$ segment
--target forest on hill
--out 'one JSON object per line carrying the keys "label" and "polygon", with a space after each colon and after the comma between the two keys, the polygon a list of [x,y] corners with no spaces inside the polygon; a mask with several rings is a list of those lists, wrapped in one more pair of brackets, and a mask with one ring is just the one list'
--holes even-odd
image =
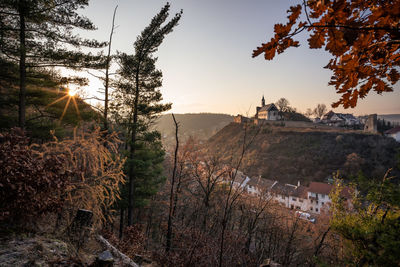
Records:
{"label": "forest on hill", "polygon": [[311,129],[303,130],[297,129],[286,129],[278,126],[266,125],[259,128],[249,125],[247,130],[245,125],[231,123],[225,127],[214,136],[210,138],[207,144],[209,150],[219,154],[223,158],[227,160],[240,152],[242,148],[239,144],[243,139],[246,130],[247,142],[251,142],[244,155],[242,169],[247,175],[254,176],[260,175],[264,178],[295,184],[299,181],[305,183],[312,181],[324,181],[334,173],[338,171],[342,177],[356,176],[361,172],[369,177],[382,177],[389,168],[393,168],[393,174],[399,174],[397,154],[400,150],[400,144],[391,138],[354,131],[319,131]]}
{"label": "forest on hill", "polygon": [[[186,139],[187,137],[192,136],[201,140],[205,140],[209,138],[220,130],[228,124],[233,121],[233,116],[227,114],[209,113],[188,113],[184,114],[174,114],[176,119],[179,124],[179,134],[182,138]],[[171,114],[166,114],[160,116],[155,122],[154,128],[162,133],[163,141],[166,144],[170,145],[174,144],[175,140],[175,126]]]}

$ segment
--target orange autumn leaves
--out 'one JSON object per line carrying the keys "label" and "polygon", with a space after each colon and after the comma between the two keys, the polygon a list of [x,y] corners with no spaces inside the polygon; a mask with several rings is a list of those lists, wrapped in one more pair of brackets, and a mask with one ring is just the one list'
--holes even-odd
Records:
{"label": "orange autumn leaves", "polygon": [[325,67],[333,71],[329,84],[335,87],[337,93],[341,95],[340,99],[331,105],[336,108],[340,105],[346,108],[356,106],[358,98],[363,98],[372,90],[379,94],[393,91],[392,86],[398,82],[400,78],[399,68],[400,62],[400,0],[373,0],[369,1],[361,0],[348,1],[342,0],[331,1],[327,0],[310,0],[298,5],[290,7],[287,24],[276,24],[274,28],[275,35],[270,41],[262,45],[253,51],[253,58],[263,53],[266,60],[271,60],[275,57],[276,53],[280,54],[290,47],[298,47],[300,43],[292,38],[304,30],[311,32],[308,39],[309,47],[317,49],[324,47],[333,57]]}
{"label": "orange autumn leaves", "polygon": [[296,34],[296,29],[292,34],[291,32],[292,28],[296,22],[301,12],[301,6],[300,5],[292,7],[287,12],[291,14],[288,16],[289,20],[286,25],[280,24],[275,24],[274,29],[275,35],[268,43],[264,44],[260,47],[253,51],[253,57],[257,56],[263,53],[266,60],[272,60],[277,52],[279,54],[283,52],[288,48],[292,46],[296,47],[299,46],[299,42],[292,39],[292,36]]}

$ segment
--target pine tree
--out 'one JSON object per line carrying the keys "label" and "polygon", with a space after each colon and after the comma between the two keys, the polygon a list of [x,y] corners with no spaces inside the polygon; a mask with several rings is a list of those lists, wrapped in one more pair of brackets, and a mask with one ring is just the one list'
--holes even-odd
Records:
{"label": "pine tree", "polygon": [[80,15],[76,12],[78,9],[88,5],[88,0],[3,0],[0,6],[0,48],[1,52],[0,57],[18,63],[19,69],[19,126],[24,128],[25,124],[27,75],[27,70],[34,68],[53,67],[66,67],[78,69],[84,67],[97,67],[100,62],[102,57],[84,53],[78,50],[83,46],[91,48],[99,48],[105,46],[107,43],[100,43],[94,40],[83,39],[73,33],[73,29],[92,30],[96,29],[90,20]]}
{"label": "pine tree", "polygon": [[[53,139],[50,130],[54,130],[56,137],[62,137],[71,133],[71,126],[74,127],[84,121],[93,121],[100,118],[100,114],[94,111],[90,106],[77,96],[70,97],[67,92],[66,84],[72,82],[76,83],[85,82],[79,78],[75,77],[64,78],[58,73],[50,69],[36,68],[27,70],[26,89],[26,121],[25,128],[29,132],[29,136],[37,142]],[[19,102],[17,89],[19,84],[18,71],[18,66],[16,63],[5,61],[0,58],[0,129],[6,129],[18,126],[18,106]]]}
{"label": "pine tree", "polygon": [[[144,177],[140,168],[143,167],[140,163],[143,159],[140,154],[141,147],[147,142],[142,141],[152,137],[150,144],[158,143],[160,139],[160,134],[156,132],[150,132],[149,128],[157,115],[171,108],[171,104],[161,104],[162,97],[161,92],[157,89],[162,86],[162,72],[156,68],[155,64],[157,60],[153,55],[158,49],[167,34],[171,33],[173,29],[178,23],[183,12],[178,13],[169,21],[165,23],[169,15],[169,11],[170,5],[167,3],[138,37],[134,44],[134,54],[130,55],[122,53],[118,56],[120,67],[118,73],[120,78],[116,85],[117,89],[114,95],[114,101],[110,107],[116,121],[127,130],[127,142],[129,139],[128,174],[129,179],[128,202],[128,225],[132,225],[134,216],[133,211],[135,204],[134,195],[138,177]],[[155,165],[151,163],[146,170],[153,170]],[[156,148],[158,149],[152,150],[157,154],[161,147]],[[159,155],[154,155],[157,159]],[[158,175],[158,171],[153,174]]]}

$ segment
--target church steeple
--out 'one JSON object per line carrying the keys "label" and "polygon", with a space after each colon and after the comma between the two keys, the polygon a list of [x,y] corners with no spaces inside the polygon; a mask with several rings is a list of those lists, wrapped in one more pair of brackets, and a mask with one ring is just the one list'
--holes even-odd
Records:
{"label": "church steeple", "polygon": [[265,106],[265,99],[263,94],[262,99],[262,104],[261,105],[262,107]]}

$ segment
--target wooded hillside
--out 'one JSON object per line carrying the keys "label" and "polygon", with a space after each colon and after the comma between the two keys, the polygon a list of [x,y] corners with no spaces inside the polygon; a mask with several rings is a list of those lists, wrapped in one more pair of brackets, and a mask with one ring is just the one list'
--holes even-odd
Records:
{"label": "wooded hillside", "polygon": [[[329,131],[322,129],[304,129],[288,128],[269,125],[260,129],[254,126],[249,126],[247,133],[249,140],[255,133],[256,136],[245,154],[242,168],[247,175],[256,176],[261,175],[265,178],[290,183],[317,181],[323,181],[339,169],[341,175],[346,176],[357,175],[360,170],[368,177],[381,177],[390,168],[394,168],[393,174],[398,174],[399,170],[396,161],[396,156],[400,149],[400,144],[393,139],[376,135],[372,135],[354,131]],[[219,153],[221,157],[227,160],[242,148],[237,145],[243,138],[245,125],[231,123],[209,139],[207,146],[211,150]]]}
{"label": "wooded hillside", "polygon": [[[186,137],[193,136],[200,139],[207,139],[216,133],[221,129],[228,124],[233,121],[233,116],[227,114],[205,113],[191,114],[175,114],[176,119],[180,126],[179,133],[182,137]],[[164,143],[169,144],[174,144],[175,127],[173,121],[171,114],[167,114],[161,116],[156,122],[155,128],[162,133]]]}

